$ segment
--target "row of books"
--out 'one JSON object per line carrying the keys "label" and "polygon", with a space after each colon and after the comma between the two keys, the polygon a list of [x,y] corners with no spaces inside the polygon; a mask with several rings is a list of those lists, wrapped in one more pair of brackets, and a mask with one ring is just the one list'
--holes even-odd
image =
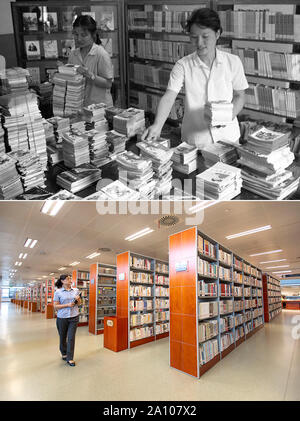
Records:
{"label": "row of books", "polygon": [[248,322],[245,324],[245,333],[246,335],[252,331],[253,330],[252,321]]}
{"label": "row of books", "polygon": [[104,316],[108,316],[115,315],[116,311],[116,310],[115,306],[110,306],[112,307],[107,306],[109,307],[98,307],[97,310],[97,318],[103,318]]}
{"label": "row of books", "polygon": [[235,317],[235,327],[236,327],[241,324],[245,322],[245,315],[243,314],[236,314]]}
{"label": "row of books", "polygon": [[216,258],[216,248],[214,244],[213,244],[209,241],[205,239],[200,235],[198,233],[198,241],[197,245],[198,251],[199,252],[213,258]]}
{"label": "row of books", "polygon": [[243,297],[243,288],[241,287],[237,287],[235,286],[233,287],[234,297]]}
{"label": "row of books", "polygon": [[130,297],[151,297],[152,295],[152,288],[139,285],[140,286],[130,286]]}
{"label": "row of books", "polygon": [[250,297],[251,295],[251,288],[246,288],[245,286],[244,291],[244,296],[246,297]]}
{"label": "row of books", "polygon": [[233,256],[233,264],[236,270],[237,269],[238,269],[242,271],[243,266],[243,262],[235,256]]}
{"label": "row of books", "polygon": [[116,303],[116,298],[114,297],[105,297],[101,296],[101,298],[97,300],[97,305],[98,307],[112,305],[110,306],[114,306]]}
{"label": "row of books", "polygon": [[160,323],[155,325],[155,334],[158,335],[169,332],[169,323]]}
{"label": "row of books", "polygon": [[152,326],[146,326],[146,327],[131,329],[130,332],[130,342],[142,339],[153,336],[154,334],[154,327]]}
{"label": "row of books", "polygon": [[[155,278],[155,284],[164,285],[169,286],[169,278],[168,276],[158,275],[156,273]],[[163,274],[163,271],[162,272]]]}
{"label": "row of books", "polygon": [[130,300],[130,311],[141,311],[152,310],[153,308],[153,301],[151,300]]}
{"label": "row of books", "polygon": [[187,20],[191,13],[190,11],[166,11],[152,10],[148,11],[132,10],[128,9],[128,26],[129,30],[146,31],[162,32],[179,33],[185,32],[185,24]]}
{"label": "row of books", "polygon": [[224,263],[231,266],[232,264],[232,254],[227,252],[226,252],[220,248],[219,249],[219,263]]}
{"label": "row of books", "polygon": [[198,256],[198,274],[216,278],[218,277],[218,267],[216,264],[212,264],[202,259]]}
{"label": "row of books", "polygon": [[238,340],[244,337],[245,333],[244,326],[238,326],[235,330],[235,341],[239,341]]}
{"label": "row of books", "polygon": [[130,266],[131,266],[138,269],[140,268],[141,269],[152,270],[151,260],[140,257],[138,257],[130,255]]}
{"label": "row of books", "polygon": [[[155,298],[155,307],[156,311],[160,309],[169,309],[169,300],[167,299]],[[146,300],[149,301],[151,300]]]}
{"label": "row of books", "polygon": [[142,325],[147,324],[153,323],[153,313],[151,312],[152,313],[135,314],[131,314],[130,319],[130,325],[131,327],[138,326]]}
{"label": "row of books", "polygon": [[223,351],[229,347],[230,345],[234,343],[234,339],[233,332],[228,332],[221,335],[220,345],[221,351]]}
{"label": "row of books", "polygon": [[135,283],[146,283],[153,284],[153,275],[146,273],[140,272],[130,271],[130,282]]}
{"label": "row of books", "polygon": [[243,282],[243,277],[242,273],[236,272],[238,271],[233,271],[233,279],[234,283],[238,283],[242,284]]}
{"label": "row of books", "polygon": [[251,310],[249,311],[245,311],[245,315],[244,313],[245,318],[245,322],[247,322],[251,320],[252,320],[252,312]]}
{"label": "row of books", "polygon": [[160,297],[169,297],[169,288],[162,287],[160,286],[156,286],[155,289],[155,296]]}
{"label": "row of books", "polygon": [[231,300],[221,300],[219,303],[220,313],[221,315],[224,314],[228,313],[233,312],[233,301]]}
{"label": "row of books", "polygon": [[219,287],[220,289],[220,296],[223,297],[227,296],[231,297],[233,296],[232,291],[232,285],[230,284],[224,283],[220,283]]}
{"label": "row of books", "polygon": [[219,332],[218,324],[218,320],[212,320],[208,321],[199,323],[198,328],[198,336],[199,342],[204,342],[208,340],[213,337],[217,336]]}
{"label": "row of books", "polygon": [[198,293],[199,297],[204,296],[217,296],[218,294],[218,290],[217,283],[213,282],[209,283],[203,280],[199,280],[198,283]]}
{"label": "row of books", "polygon": [[190,44],[183,42],[176,42],[156,40],[149,39],[129,38],[129,56],[133,58],[138,58],[146,60],[153,60],[165,62],[174,63],[183,57],[189,54],[192,50]]}
{"label": "row of books", "polygon": [[259,317],[253,320],[253,329],[254,329],[258,327],[263,324],[263,318],[261,317]]}
{"label": "row of books", "polygon": [[225,317],[221,317],[220,320],[220,332],[223,333],[232,329],[233,329],[234,325],[234,320],[233,316],[229,316]]}
{"label": "row of books", "polygon": [[199,320],[211,317],[217,316],[218,314],[218,302],[216,301],[213,301],[209,302],[199,302],[198,304],[198,308]]}
{"label": "row of books", "polygon": [[252,312],[253,314],[253,318],[257,318],[259,316],[263,314],[262,308],[256,308],[258,309],[254,309]]}
{"label": "row of books", "polygon": [[173,65],[163,64],[146,64],[135,62],[129,62],[130,77],[130,81],[137,84],[158,89],[166,89],[169,81],[170,73],[170,67]]}
{"label": "row of books", "polygon": [[300,33],[298,29],[300,24],[300,16],[293,13],[278,12],[270,10],[257,7],[258,11],[254,9],[252,4],[248,10],[248,5],[237,5],[238,10],[230,11],[232,10],[218,11],[218,12],[223,30],[223,36],[261,40],[285,41],[298,42],[300,41]]}
{"label": "row of books", "polygon": [[[165,273],[163,274],[168,274],[169,272],[169,266],[166,264],[161,262],[157,262],[156,260],[155,270],[156,272]],[[160,279],[161,277],[164,278],[160,275],[156,275],[156,279]],[[165,279],[168,279],[166,276]],[[160,283],[162,282],[157,282]]]}
{"label": "row of books", "polygon": [[155,314],[155,322],[168,321],[169,321],[169,311],[156,311]]}
{"label": "row of books", "polygon": [[245,309],[252,308],[258,307],[257,306],[257,300],[255,299],[249,299],[251,300],[246,300],[244,301]]}
{"label": "row of books", "polygon": [[204,365],[205,364],[211,360],[217,355],[219,354],[219,350],[218,341],[217,339],[213,339],[205,342],[201,344],[200,345],[199,349],[200,365]]}
{"label": "row of books", "polygon": [[219,278],[222,280],[229,280],[227,281],[231,280],[231,269],[226,268],[221,266],[219,266]]}

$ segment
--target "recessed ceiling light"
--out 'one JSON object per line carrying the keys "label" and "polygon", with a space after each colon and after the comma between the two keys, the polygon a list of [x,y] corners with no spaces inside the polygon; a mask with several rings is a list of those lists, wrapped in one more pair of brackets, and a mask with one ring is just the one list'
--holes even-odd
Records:
{"label": "recessed ceiling light", "polygon": [[280,249],[276,250],[274,250],[266,252],[253,254],[249,255],[253,257],[254,256],[258,256],[262,255],[275,253],[284,251]]}
{"label": "recessed ceiling light", "polygon": [[75,266],[79,264],[81,262],[78,261],[74,261],[76,262],[73,262],[69,265],[71,266]]}
{"label": "recessed ceiling light", "polygon": [[261,264],[273,263],[278,262],[285,261],[288,259],[280,259],[276,260],[268,261],[258,262]]}
{"label": "recessed ceiling light", "polygon": [[100,255],[102,253],[96,252],[95,252],[87,256],[86,257],[86,258],[91,259],[92,259]]}
{"label": "recessed ceiling light", "polygon": [[66,267],[62,267],[57,269],[60,270],[60,271],[66,269]]}
{"label": "recessed ceiling light", "polygon": [[134,240],[150,233],[154,231],[154,230],[148,227],[131,235],[125,238],[125,240],[129,241],[133,241]]}
{"label": "recessed ceiling light", "polygon": [[271,229],[272,227],[269,225],[265,226],[264,226],[256,228],[242,232],[226,236],[226,239],[232,239],[253,234],[259,232]]}

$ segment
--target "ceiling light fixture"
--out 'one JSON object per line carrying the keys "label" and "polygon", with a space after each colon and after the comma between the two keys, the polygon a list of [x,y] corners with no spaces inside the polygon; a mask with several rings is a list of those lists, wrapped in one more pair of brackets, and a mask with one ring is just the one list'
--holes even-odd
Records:
{"label": "ceiling light fixture", "polygon": [[278,260],[267,261],[259,262],[261,264],[273,263],[278,262],[285,261],[288,259],[280,259]]}
{"label": "ceiling light fixture", "polygon": [[33,240],[33,241],[30,246],[30,248],[34,248],[35,244],[36,246],[37,240]]}
{"label": "ceiling light fixture", "polygon": [[253,229],[238,233],[226,236],[226,239],[231,239],[238,238],[238,237],[250,235],[255,233],[264,231],[268,230],[272,228],[271,225],[266,225],[268,226],[264,226]]}
{"label": "ceiling light fixture", "polygon": [[131,235],[125,238],[125,240],[129,241],[133,241],[134,240],[150,233],[154,231],[154,230],[148,227]]}
{"label": "ceiling light fixture", "polygon": [[20,253],[19,256],[20,260],[23,256],[23,253]]}
{"label": "ceiling light fixture", "polygon": [[78,261],[74,261],[76,262],[73,262],[69,265],[71,266],[75,266],[79,264],[81,262]]}
{"label": "ceiling light fixture", "polygon": [[98,256],[102,253],[96,252],[95,252],[87,256],[86,257],[86,258],[90,259],[94,259],[93,258]]}
{"label": "ceiling light fixture", "polygon": [[28,247],[32,241],[32,239],[28,238],[27,239],[24,244],[24,247]]}
{"label": "ceiling light fixture", "polygon": [[274,250],[266,252],[258,253],[249,255],[252,257],[254,256],[258,256],[262,255],[275,253],[284,251],[280,249],[276,250]]}
{"label": "ceiling light fixture", "polygon": [[202,203],[197,203],[197,204],[192,206],[192,207],[188,209],[188,212],[195,213],[205,209],[214,205],[218,203],[218,201],[210,201],[204,200],[200,202]]}
{"label": "ceiling light fixture", "polygon": [[271,273],[281,274],[285,273],[289,273],[293,271],[290,270],[285,270],[281,271],[275,271],[274,273],[274,271]]}
{"label": "ceiling light fixture", "polygon": [[26,259],[28,254],[26,252],[23,256],[23,259]]}
{"label": "ceiling light fixture", "polygon": [[54,275],[54,273],[50,273],[49,275],[52,276],[50,275]]}
{"label": "ceiling light fixture", "polygon": [[41,209],[41,212],[48,215],[52,216],[56,216],[64,204],[64,201],[62,200],[50,201],[52,200],[46,200]]}
{"label": "ceiling light fixture", "polygon": [[267,267],[264,269],[273,269],[276,268],[274,269],[279,268],[289,267],[289,265],[282,265],[278,266]]}
{"label": "ceiling light fixture", "polygon": [[66,269],[66,267],[62,267],[57,269],[60,270],[60,271]]}

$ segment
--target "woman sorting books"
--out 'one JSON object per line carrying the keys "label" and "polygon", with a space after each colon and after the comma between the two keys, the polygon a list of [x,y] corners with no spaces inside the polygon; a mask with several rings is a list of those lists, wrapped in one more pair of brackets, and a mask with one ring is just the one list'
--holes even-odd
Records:
{"label": "woman sorting books", "polygon": [[85,97],[84,106],[103,102],[108,106],[112,106],[113,102],[110,90],[112,85],[113,77],[113,66],[108,52],[100,45],[101,41],[97,32],[97,25],[94,19],[88,15],[82,15],[77,17],[73,24],[73,34],[75,42],[75,49],[71,51],[68,61],[69,64],[79,65],[78,72],[86,78]]}
{"label": "woman sorting books", "polygon": [[70,366],[75,366],[74,357],[75,338],[79,317],[78,305],[82,304],[78,288],[72,288],[72,278],[68,275],[61,275],[54,285],[57,287],[53,299],[54,307],[57,311],[57,327],[60,339],[60,350],[63,360],[66,360]]}
{"label": "woman sorting books", "polygon": [[217,49],[216,44],[222,32],[219,16],[215,11],[207,8],[194,10],[186,24],[186,29],[189,34],[192,46],[195,51],[176,62],[171,72],[167,89],[158,106],[154,123],[143,133],[143,139],[154,140],[159,137],[163,126],[168,117],[177,96],[184,85],[185,95],[184,115],[182,125],[182,140],[201,149],[209,144],[222,140],[238,141],[240,134],[238,122],[236,117],[244,105],[244,92],[248,85],[244,72],[242,63],[239,57]]}

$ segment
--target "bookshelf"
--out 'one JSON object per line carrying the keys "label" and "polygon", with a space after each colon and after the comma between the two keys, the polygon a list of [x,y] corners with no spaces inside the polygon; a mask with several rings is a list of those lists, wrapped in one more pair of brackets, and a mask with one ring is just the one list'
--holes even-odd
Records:
{"label": "bookshelf", "polygon": [[87,326],[89,318],[89,271],[85,271],[77,269],[72,271],[72,281],[73,279],[72,287],[78,288],[81,293],[82,303],[79,309],[79,321],[78,326]]}
{"label": "bookshelf", "polygon": [[263,291],[264,313],[265,322],[269,322],[281,313],[282,309],[281,296],[281,292],[280,281],[276,278],[266,273],[262,274]]}
{"label": "bookshelf", "polygon": [[241,115],[246,115],[252,118],[282,123],[286,122],[292,124],[299,115],[299,109],[297,105],[299,98],[300,76],[296,69],[297,56],[300,52],[300,40],[298,28],[300,23],[300,7],[294,0],[284,4],[277,0],[268,0],[263,2],[240,0],[219,0],[213,2],[213,7],[218,11],[223,29],[223,33],[220,42],[226,51],[236,54],[241,58],[249,85],[246,91],[246,103]]}
{"label": "bookshelf", "polygon": [[[115,0],[90,1],[85,0],[52,0],[50,4],[48,1],[20,1],[11,3],[18,66],[29,68],[37,84],[48,80],[47,74],[57,69],[57,60],[67,62],[70,49],[73,45],[72,24],[75,17],[81,14],[90,14],[96,21],[98,25],[98,30],[103,47],[107,50],[111,57],[115,75],[114,81],[117,93],[117,102],[120,106],[124,106],[125,73],[123,38],[123,0]],[[38,52],[29,52],[29,46],[33,43]]]}
{"label": "bookshelf", "polygon": [[40,286],[40,309],[41,313],[45,313],[46,305],[46,300],[45,296],[46,292],[46,282],[43,281]]}
{"label": "bookshelf", "polygon": [[113,316],[116,314],[116,266],[100,263],[93,263],[90,268],[89,297],[89,332],[96,335],[104,333],[104,317]]}
{"label": "bookshelf", "polygon": [[169,236],[170,306],[170,366],[196,377],[200,377],[208,370],[263,327],[263,301],[257,302],[257,290],[261,288],[261,271],[228,249],[197,229],[197,226]]}
{"label": "bookshelf", "polygon": [[55,315],[53,303],[55,283],[55,279],[51,278],[46,281],[45,286],[45,309],[46,319],[51,319],[55,317]]}
{"label": "bookshelf", "polygon": [[[202,7],[209,7],[211,1],[207,0],[196,1],[192,0],[184,4],[178,0],[169,0],[163,3],[158,0],[148,1],[139,1],[127,0],[125,4],[125,27],[129,29],[126,32],[127,82],[127,91],[128,105],[144,109],[149,117],[153,118],[160,98],[164,93],[168,82],[170,71],[177,60],[191,52],[189,37],[184,31],[183,25],[189,15],[194,9]],[[183,112],[183,92],[178,96],[169,116],[168,122],[180,124]]]}
{"label": "bookshelf", "polygon": [[127,333],[128,349],[147,343],[164,338],[169,336],[169,286],[168,263],[164,261],[128,251],[117,255],[117,318],[127,318]]}

